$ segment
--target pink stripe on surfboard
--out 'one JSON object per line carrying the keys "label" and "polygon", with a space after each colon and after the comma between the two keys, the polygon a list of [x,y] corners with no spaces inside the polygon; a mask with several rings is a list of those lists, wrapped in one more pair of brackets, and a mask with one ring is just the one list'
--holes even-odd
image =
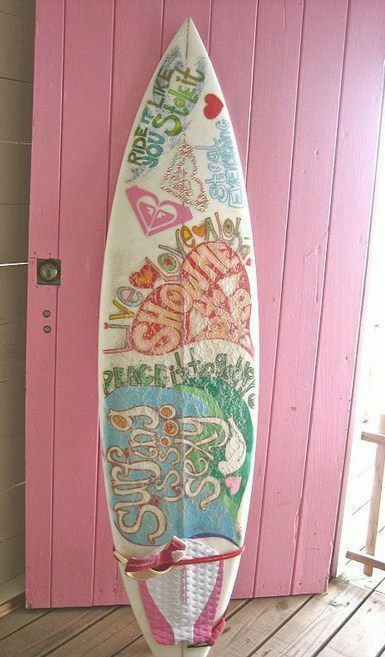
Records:
{"label": "pink stripe on surfboard", "polygon": [[223,579],[224,566],[223,562],[219,562],[219,564],[216,581],[214,587],[206,604],[200,616],[194,625],[194,642],[195,644],[207,642],[211,639],[214,620],[217,612],[219,600],[221,594]]}
{"label": "pink stripe on surfboard", "polygon": [[139,589],[141,597],[146,613],[147,618],[155,640],[159,643],[165,645],[170,645],[174,644],[174,635],[171,626],[161,612],[155,603],[148,589],[145,581],[139,581]]}

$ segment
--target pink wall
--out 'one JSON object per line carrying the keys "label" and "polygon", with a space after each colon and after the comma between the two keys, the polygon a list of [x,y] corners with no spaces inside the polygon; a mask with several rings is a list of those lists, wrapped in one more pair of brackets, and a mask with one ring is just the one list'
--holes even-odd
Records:
{"label": "pink wall", "polygon": [[[323,591],[328,576],[343,466],[369,228],[382,91],[382,69],[385,52],[385,6],[382,0],[238,0],[83,0],[37,0],[37,15],[28,310],[27,434],[27,599],[31,607],[107,604],[125,601],[111,549],[98,451],[96,366],[98,299],[106,225],[122,153],[138,104],[163,50],[184,19],[191,15],[207,46],[231,112],[246,176],[257,250],[261,321],[261,382],[259,439],[247,545],[235,592],[240,597]],[[36,257],[61,257],[63,270],[61,288],[36,285]],[[42,330],[47,322],[53,327],[50,334]],[[51,310],[49,321],[41,312]]]}

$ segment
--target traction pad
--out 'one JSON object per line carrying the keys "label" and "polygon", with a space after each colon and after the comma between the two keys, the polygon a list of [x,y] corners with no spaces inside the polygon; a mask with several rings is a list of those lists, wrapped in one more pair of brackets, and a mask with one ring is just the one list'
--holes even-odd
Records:
{"label": "traction pad", "polygon": [[[208,562],[200,562],[175,568],[171,568],[164,573],[149,579],[138,582],[141,599],[145,610],[146,616],[156,642],[165,645],[173,645],[183,641],[193,644],[206,643],[212,645],[224,629],[224,617],[213,626],[222,589],[224,564],[222,559]],[[217,555],[216,551],[201,542],[184,539],[186,560]]]}

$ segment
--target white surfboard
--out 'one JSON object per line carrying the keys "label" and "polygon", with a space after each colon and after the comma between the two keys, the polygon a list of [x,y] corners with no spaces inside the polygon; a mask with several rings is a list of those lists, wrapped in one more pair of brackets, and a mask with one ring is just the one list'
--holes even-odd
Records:
{"label": "white surfboard", "polygon": [[203,657],[221,634],[242,551],[249,506],[256,431],[258,352],[258,321],[256,279],[252,235],[246,191],[231,121],[215,72],[191,18],[183,24],[154,73],[138,111],[124,155],[114,198],[105,255],[100,316],[99,376],[100,380],[100,416],[106,487],[115,552],[132,608],[154,656],[175,657],[185,654]]}

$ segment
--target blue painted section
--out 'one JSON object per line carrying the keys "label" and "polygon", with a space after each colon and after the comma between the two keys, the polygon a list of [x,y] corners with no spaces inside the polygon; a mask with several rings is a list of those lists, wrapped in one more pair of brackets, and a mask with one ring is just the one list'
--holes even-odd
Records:
{"label": "blue painted section", "polygon": [[[124,533],[116,518],[116,525],[123,536],[135,544],[144,545],[163,545],[172,535],[189,538],[200,536],[222,536],[239,545],[240,536],[236,521],[241,495],[232,496],[224,484],[224,477],[218,469],[218,463],[225,458],[224,431],[214,419],[221,416],[226,421],[226,413],[208,389],[196,389],[195,395],[191,386],[181,389],[144,386],[119,387],[105,398],[104,429],[104,454],[107,473],[111,475],[112,464],[105,458],[111,446],[117,446],[126,451],[120,462],[129,464],[118,478],[130,487],[130,492],[122,495],[113,490],[109,476],[109,504],[113,510],[116,504],[128,502],[124,516],[124,524],[129,527],[140,521],[135,533]],[[166,523],[165,533],[153,540],[148,539],[157,528],[157,518],[151,511],[144,513],[140,520],[140,510],[144,500],[140,490],[146,490],[151,498],[149,504],[156,506],[163,513]],[[186,458],[197,473],[208,464],[208,470],[200,477],[194,477],[190,488],[194,494],[201,486],[201,492],[192,498],[184,494],[176,501],[169,501],[181,491],[189,477],[186,471]],[[220,487],[219,496],[202,508],[201,504],[214,492],[214,486],[205,477],[215,477]],[[200,424],[196,434],[189,435],[194,428],[186,418],[212,418],[205,423]],[[175,414],[173,418],[174,425],[160,415],[158,410],[166,405]],[[123,422],[128,421],[127,430],[120,426],[118,431],[111,421],[111,413]],[[152,408],[139,415],[134,409],[145,405]],[[172,427],[179,425],[179,434],[169,435]],[[181,444],[181,433],[187,438],[190,444]],[[196,445],[203,438],[211,438],[206,444]],[[180,454],[180,462],[175,464],[176,454],[170,447]],[[175,486],[178,480],[181,487]]]}

